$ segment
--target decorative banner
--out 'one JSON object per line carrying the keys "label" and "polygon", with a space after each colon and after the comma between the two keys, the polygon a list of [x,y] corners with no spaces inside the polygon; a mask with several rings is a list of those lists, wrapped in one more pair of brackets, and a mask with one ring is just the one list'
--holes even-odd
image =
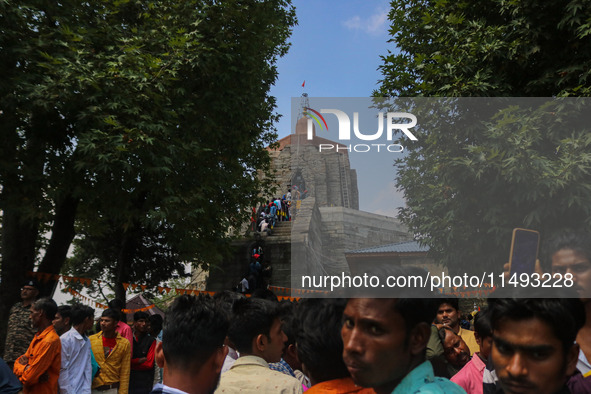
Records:
{"label": "decorative banner", "polygon": [[281,296],[277,296],[278,300],[281,301],[288,300],[292,302],[295,301],[299,301],[300,299],[300,297]]}
{"label": "decorative banner", "polygon": [[[99,286],[102,280],[95,280],[88,278],[75,277],[63,275],[28,271],[27,275],[45,283],[51,279],[58,281],[61,279],[66,291],[76,298],[82,299],[98,308],[107,309],[107,305],[97,302],[69,287],[70,283],[79,283],[85,286],[90,286],[94,280]],[[292,301],[299,301],[300,297],[294,297],[287,295],[279,295],[280,293],[287,294],[305,294],[320,293],[327,294],[328,291],[293,289],[282,287],[272,286],[268,286],[268,289],[276,293],[279,301],[287,300]],[[200,294],[206,294],[210,296],[214,296],[215,292],[211,291],[205,291],[190,289],[181,289],[177,288],[173,289],[168,287],[157,286],[156,289],[162,295],[165,291],[168,295],[172,290],[175,295],[193,294],[196,296]],[[144,292],[148,285],[124,283],[122,284],[126,292],[131,285],[132,291],[140,287]],[[145,311],[154,308],[154,304],[143,308],[131,310],[123,309],[124,313],[133,313],[137,311]],[[250,294],[245,294],[246,297],[250,297]]]}
{"label": "decorative banner", "polygon": [[155,307],[157,306],[155,304],[151,304],[151,305],[142,308],[136,309],[122,309],[123,312],[127,314],[136,313],[134,312],[141,311],[146,311]]}
{"label": "decorative banner", "polygon": [[296,294],[310,294],[314,293],[321,294],[327,294],[330,292],[328,291],[316,290],[294,289],[282,287],[272,286],[268,286],[268,289],[274,292],[275,293]]}
{"label": "decorative banner", "polygon": [[[155,307],[157,306],[155,304],[151,304],[151,305],[144,307],[136,309],[122,309],[123,313],[129,314],[134,313],[138,311],[146,311]],[[89,298],[81,294],[75,290],[70,288],[66,288],[65,290],[73,296],[77,298],[81,298],[88,301],[90,299]],[[93,302],[97,308],[106,309],[108,308],[108,306],[97,302]]]}
{"label": "decorative banner", "polygon": [[[438,287],[438,291],[443,295],[451,296],[451,295],[455,296],[459,298],[469,298],[477,296],[481,297],[486,297],[496,289],[496,287],[490,289],[490,284],[485,284],[486,289],[473,290],[469,291],[458,291],[458,287],[453,287],[453,292],[443,292],[443,289],[439,288]],[[268,286],[268,289],[272,291],[277,294],[283,293],[288,294],[308,294],[319,293],[328,294],[328,291],[313,290],[301,289],[294,289],[282,287],[272,286]],[[286,298],[299,300],[300,297],[286,297]],[[282,296],[277,296],[281,301]],[[464,289],[468,289],[465,286]]]}

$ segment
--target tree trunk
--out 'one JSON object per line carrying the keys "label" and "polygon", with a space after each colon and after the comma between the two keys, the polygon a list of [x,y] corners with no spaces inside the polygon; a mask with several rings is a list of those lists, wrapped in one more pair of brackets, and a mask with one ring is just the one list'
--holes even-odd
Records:
{"label": "tree trunk", "polygon": [[44,168],[46,161],[46,134],[51,128],[46,116],[32,116],[30,136],[24,148],[13,144],[5,149],[6,156],[1,159],[11,162],[11,166],[4,168],[1,198],[2,220],[2,259],[0,291],[0,354],[3,354],[9,312],[12,305],[20,300],[20,288],[26,279],[28,272],[33,270],[38,248],[39,227],[45,213],[42,209],[43,191],[46,185],[45,180]]}
{"label": "tree trunk", "polygon": [[[54,274],[59,274],[67,256],[68,251],[75,235],[75,230],[74,226],[77,208],[79,203],[79,199],[67,194],[57,205],[52,228],[52,235],[45,254],[38,269],[39,272]],[[47,282],[41,284],[40,296],[51,296],[58,281],[52,279]]]}
{"label": "tree trunk", "polygon": [[126,300],[126,290],[123,285],[124,282],[129,283],[130,274],[129,271],[132,265],[136,250],[137,243],[135,237],[136,232],[133,229],[123,234],[120,246],[120,248],[117,260],[117,269],[114,283],[115,291],[115,297],[125,302]]}
{"label": "tree trunk", "polygon": [[36,242],[38,234],[38,224],[36,220],[25,220],[22,216],[22,212],[17,208],[12,209],[5,207],[2,214],[2,260],[0,290],[0,354],[4,354],[4,349],[8,317],[10,309],[16,302],[20,301],[20,289],[27,278],[26,273],[33,270],[36,253]]}

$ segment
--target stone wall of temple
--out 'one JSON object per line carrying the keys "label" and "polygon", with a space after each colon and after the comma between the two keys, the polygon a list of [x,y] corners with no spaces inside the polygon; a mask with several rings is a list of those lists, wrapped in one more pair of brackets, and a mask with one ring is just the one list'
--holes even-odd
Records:
{"label": "stone wall of temple", "polygon": [[[280,196],[286,193],[291,186],[296,185],[301,193],[307,190],[309,196],[314,197],[319,207],[340,206],[359,210],[359,197],[356,171],[351,169],[348,152],[344,145],[316,136],[310,141],[302,130],[307,118],[302,118],[298,123],[299,133],[292,134],[280,140],[277,148],[268,150],[272,159],[272,167],[275,171],[274,178]],[[340,149],[325,150],[319,151],[319,144],[338,146]],[[293,196],[296,190],[291,190]]]}
{"label": "stone wall of temple", "polygon": [[324,253],[331,258],[325,261],[326,272],[331,273],[349,272],[349,268],[345,258],[345,252],[362,248],[411,240],[412,236],[408,233],[407,229],[394,218],[342,207],[319,207],[322,223],[322,242]]}
{"label": "stone wall of temple", "polygon": [[[265,248],[264,263],[272,264],[273,272],[270,282],[273,286],[286,287],[302,287],[291,283],[291,275],[329,275],[344,272],[349,273],[345,252],[350,250],[409,240],[411,236],[395,218],[359,211],[359,196],[356,171],[351,168],[348,152],[344,145],[322,138],[314,134],[312,140],[307,137],[307,118],[302,118],[297,122],[296,132],[280,140],[275,148],[269,148],[277,191],[273,197],[282,196],[291,187],[295,219],[291,222],[282,222],[271,236],[255,234],[234,242],[235,254],[219,267],[211,270],[207,289],[216,291],[230,288],[242,278],[250,262],[252,246],[259,244]],[[320,151],[319,144],[332,145],[340,149]],[[295,184],[302,198],[298,203]]]}

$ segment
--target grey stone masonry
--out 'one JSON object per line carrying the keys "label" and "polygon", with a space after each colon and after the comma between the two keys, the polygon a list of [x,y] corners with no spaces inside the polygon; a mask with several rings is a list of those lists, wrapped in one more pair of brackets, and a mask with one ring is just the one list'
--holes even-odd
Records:
{"label": "grey stone masonry", "polygon": [[[284,195],[288,189],[292,188],[292,222],[278,222],[270,234],[251,233],[233,244],[234,250],[233,257],[210,271],[208,289],[214,291],[229,289],[240,281],[248,268],[253,247],[261,245],[264,249],[263,263],[272,266],[272,276],[268,279],[269,285],[283,287],[302,287],[296,280],[303,275],[337,275],[342,272],[351,273],[345,255],[346,251],[413,239],[404,226],[395,218],[359,211],[359,197],[356,171],[350,168],[348,151],[344,145],[316,136],[309,140],[306,134],[306,117],[298,121],[295,133],[280,140],[277,148],[268,149],[272,162],[275,183],[278,189],[275,197]],[[318,144],[331,144],[342,148],[320,152]]]}
{"label": "grey stone masonry", "polygon": [[[359,197],[356,171],[351,169],[348,152],[344,145],[314,135],[313,139],[309,140],[303,130],[307,118],[301,118],[297,125],[296,133],[288,136],[279,141],[279,148],[268,150],[272,160],[272,167],[275,171],[274,182],[278,188],[280,196],[285,193],[296,184],[302,194],[306,189],[309,197],[314,197],[319,207],[340,206],[359,210]],[[319,144],[327,144],[340,147],[337,149],[320,151]],[[295,190],[292,190],[292,196],[295,197]]]}

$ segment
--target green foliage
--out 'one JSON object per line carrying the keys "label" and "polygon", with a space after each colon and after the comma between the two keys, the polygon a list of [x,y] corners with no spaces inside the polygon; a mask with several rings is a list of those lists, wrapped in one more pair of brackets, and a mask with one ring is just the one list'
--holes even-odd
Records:
{"label": "green foliage", "polygon": [[264,148],[277,139],[273,128],[275,99],[267,94],[277,75],[275,63],[288,49],[287,40],[295,23],[295,12],[289,0],[235,0],[143,1],[121,0],[41,2],[35,1],[0,1],[0,60],[4,75],[0,83],[1,134],[0,173],[2,207],[18,207],[24,219],[32,217],[43,223],[52,223],[56,203],[64,195],[72,195],[81,202],[77,213],[78,261],[111,270],[116,261],[129,265],[110,279],[128,281],[145,279],[150,285],[173,274],[182,262],[216,262],[227,246],[228,228],[244,222],[263,185],[256,172],[269,170],[269,157]]}
{"label": "green foliage", "polygon": [[525,96],[534,97],[558,95],[572,95],[583,96],[589,94],[589,73],[591,69],[591,11],[584,0],[564,0],[545,2],[530,0],[519,1],[493,0],[478,1],[468,0],[451,1],[443,0],[393,0],[390,13],[392,42],[396,44],[398,50],[382,57],[384,64],[380,67],[384,77],[376,94],[382,96]]}
{"label": "green foliage", "polygon": [[[400,211],[401,220],[424,242],[429,245],[434,257],[455,272],[499,270],[508,257],[511,229],[515,227],[540,229],[544,240],[553,232],[565,227],[591,229],[591,138],[585,122],[576,123],[588,110],[588,100],[574,103],[535,101],[504,107],[497,101],[495,110],[488,113],[481,111],[492,102],[480,100],[479,104],[471,104],[455,114],[450,109],[454,101],[443,102],[439,120],[430,119],[428,128],[417,132],[418,141],[403,141],[409,155],[397,162],[397,185],[404,193],[408,206]],[[578,0],[549,2],[492,0],[488,1],[450,1],[394,0],[390,14],[392,41],[400,50],[383,57],[381,85],[374,96],[488,96],[584,96],[590,93],[591,45],[590,27],[591,9]],[[470,105],[480,108],[478,120],[471,118]],[[430,113],[423,107],[423,121]]]}

